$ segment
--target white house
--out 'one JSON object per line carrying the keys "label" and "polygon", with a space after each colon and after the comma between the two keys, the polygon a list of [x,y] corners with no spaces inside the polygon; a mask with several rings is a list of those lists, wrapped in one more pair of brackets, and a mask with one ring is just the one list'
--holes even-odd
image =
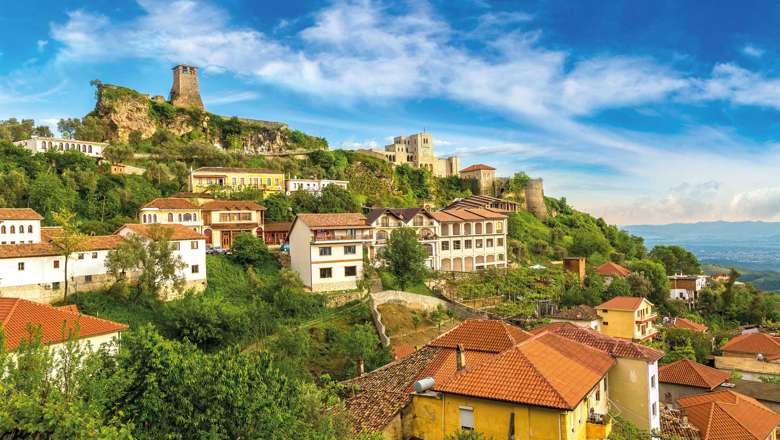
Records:
{"label": "white house", "polygon": [[349,181],[324,179],[305,179],[296,177],[286,180],[286,191],[288,195],[295,191],[302,190],[315,193],[321,192],[321,190],[330,185],[335,185],[347,190],[348,182]]}
{"label": "white house", "polygon": [[50,137],[42,137],[34,136],[29,139],[18,141],[14,144],[22,146],[34,153],[43,153],[47,151],[68,151],[72,150],[79,151],[88,156],[96,158],[103,158],[103,149],[109,145],[107,143]]}
{"label": "white house", "polygon": [[363,277],[363,259],[364,249],[371,241],[371,227],[367,223],[364,215],[356,213],[343,213],[339,214],[299,214],[292,224],[289,235],[291,266],[299,275],[305,286],[314,291],[326,291],[356,289],[357,281]]}
{"label": "white house", "polygon": [[75,305],[56,307],[19,298],[0,298],[0,326],[4,329],[5,341],[5,352],[12,352],[19,348],[22,342],[30,338],[29,325],[40,328],[41,343],[55,349],[68,341],[71,336],[84,346],[89,346],[93,349],[98,349],[119,339],[121,333],[129,327],[124,324],[79,313]]}
{"label": "white house", "polygon": [[158,198],[151,201],[142,206],[139,212],[139,222],[145,224],[151,224],[155,223],[164,224],[179,224],[190,227],[197,232],[202,232],[203,226],[203,219],[201,208],[190,200],[183,198]]}
{"label": "white house", "polygon": [[695,303],[698,299],[698,294],[707,284],[707,276],[703,275],[688,275],[676,274],[668,277],[670,284],[670,298],[684,300],[690,303]]}
{"label": "white house", "polygon": [[373,227],[373,237],[369,251],[372,259],[377,258],[380,250],[386,245],[387,241],[394,230],[403,227],[413,228],[417,232],[418,240],[426,250],[428,256],[426,263],[430,269],[438,269],[439,223],[431,213],[423,208],[406,208],[402,209],[390,208],[374,208],[367,214],[367,223]]}
{"label": "white house", "polygon": [[500,268],[507,267],[507,217],[502,213],[488,209],[477,208],[443,210],[431,213],[440,226],[440,231],[438,255],[439,260],[438,269],[444,271],[469,272],[491,268]]}
{"label": "white house", "polygon": [[[170,232],[170,241],[174,250],[174,256],[180,257],[185,266],[178,273],[184,280],[183,291],[191,289],[199,292],[205,290],[207,283],[205,247],[205,236],[185,226],[176,224],[159,225]],[[134,234],[149,238],[153,237],[152,228],[156,225],[144,224],[126,224],[114,233],[122,238]],[[164,293],[167,299],[173,299],[177,294],[167,289]]]}
{"label": "white house", "polygon": [[[42,217],[30,209],[0,208],[0,297],[11,297],[44,303],[61,300],[63,296],[65,276],[65,257],[52,243],[52,238],[62,229],[40,226]],[[72,254],[68,261],[68,283],[70,292],[75,292],[100,289],[114,281],[107,272],[105,262],[109,252],[119,246],[123,236],[131,232],[146,233],[148,225],[125,225],[116,234],[104,236],[91,236],[86,240],[82,251]],[[164,225],[173,229],[172,239],[177,249],[176,254],[181,256],[187,267],[182,274],[186,282],[185,286],[199,291],[205,289],[206,279],[205,254],[205,238],[200,234],[182,225]]]}

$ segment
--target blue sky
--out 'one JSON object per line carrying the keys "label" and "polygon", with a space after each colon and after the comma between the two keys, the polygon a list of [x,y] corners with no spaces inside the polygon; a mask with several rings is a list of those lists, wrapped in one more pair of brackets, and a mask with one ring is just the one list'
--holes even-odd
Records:
{"label": "blue sky", "polygon": [[171,65],[184,62],[201,66],[201,92],[208,109],[215,113],[289,122],[291,126],[326,138],[335,149],[385,145],[390,137],[427,129],[433,133],[437,155],[460,154],[463,166],[480,162],[494,165],[503,176],[519,170],[544,178],[548,195],[564,196],[576,207],[621,224],[727,219],[780,220],[780,65],[777,60],[780,2],[754,1],[697,3],[678,1],[442,1],[420,2],[338,1],[106,1],[84,2],[60,0],[7,3],[0,16],[0,118],[23,117],[50,124],[63,117],[83,116],[95,106],[90,79],[125,85],[150,94],[168,95]]}

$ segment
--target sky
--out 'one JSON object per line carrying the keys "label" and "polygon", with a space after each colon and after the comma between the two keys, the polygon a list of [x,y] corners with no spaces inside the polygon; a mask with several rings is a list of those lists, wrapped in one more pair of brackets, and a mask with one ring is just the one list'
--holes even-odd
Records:
{"label": "sky", "polygon": [[56,125],[58,118],[83,116],[95,107],[91,79],[127,86],[152,95],[169,95],[172,66],[183,63],[199,66],[201,95],[208,110],[218,114],[287,122],[292,127],[327,139],[332,148],[383,147],[392,137],[427,130],[433,134],[436,155],[460,155],[462,167],[481,162],[496,167],[498,175],[509,176],[518,171],[544,178],[546,195],[565,198],[575,207],[620,225],[723,220],[780,220],[780,26],[780,2],[747,0],[696,2],[653,0],[602,1],[522,1],[456,0],[397,2],[369,1],[172,1],[38,1],[5,3],[0,14],[0,118],[33,118],[40,124]]}

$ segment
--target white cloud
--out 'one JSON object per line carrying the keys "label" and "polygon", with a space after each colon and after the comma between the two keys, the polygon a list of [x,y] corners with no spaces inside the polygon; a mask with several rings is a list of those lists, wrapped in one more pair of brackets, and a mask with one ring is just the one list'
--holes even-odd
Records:
{"label": "white cloud", "polygon": [[696,81],[696,87],[691,91],[689,96],[695,100],[721,100],[731,102],[735,104],[768,107],[780,109],[780,78],[767,78],[760,74],[750,71],[732,63],[722,63],[715,66],[710,78]]}
{"label": "white cloud", "polygon": [[43,51],[47,45],[48,44],[48,40],[38,40],[36,43],[37,48],[39,52]]}
{"label": "white cloud", "polygon": [[773,187],[768,187],[739,193],[734,196],[731,202],[730,207],[733,212],[739,213],[748,218],[771,219],[780,219],[780,185]]}
{"label": "white cloud", "polygon": [[216,95],[206,95],[203,100],[206,105],[221,105],[235,103],[239,102],[256,100],[259,96],[257,93],[250,91],[231,91]]}
{"label": "white cloud", "polygon": [[746,45],[742,50],[743,53],[751,57],[758,58],[762,57],[765,51],[752,45]]}

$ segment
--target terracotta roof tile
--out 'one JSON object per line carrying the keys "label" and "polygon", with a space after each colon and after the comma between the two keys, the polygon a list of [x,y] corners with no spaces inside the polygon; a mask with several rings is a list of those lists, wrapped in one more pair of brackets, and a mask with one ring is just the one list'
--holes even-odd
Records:
{"label": "terracotta roof tile", "polygon": [[292,222],[273,222],[271,223],[266,223],[264,226],[264,231],[269,232],[289,232]]}
{"label": "terracotta roof tile", "polygon": [[243,210],[258,211],[265,210],[265,207],[251,200],[212,200],[201,205],[201,209],[205,211],[220,211]]}
{"label": "terracotta roof tile", "polygon": [[[3,329],[6,340],[6,351],[12,351],[19,347],[20,343],[31,336],[27,325],[40,326],[42,343],[47,345],[63,342],[68,339],[68,334],[75,331],[78,326],[78,337],[83,338],[123,331],[127,329],[127,325],[73,312],[68,310],[17,298],[0,298],[0,325]],[[63,335],[63,323],[65,326]]]}
{"label": "terracotta roof tile", "polygon": [[602,276],[616,277],[624,277],[628,276],[631,272],[630,270],[616,263],[611,262],[607,262],[597,267],[596,270],[597,273]]}
{"label": "terracotta roof tile", "polygon": [[474,367],[470,367],[467,360],[465,371],[457,373],[449,380],[434,386],[434,390],[464,395],[512,402],[516,403],[564,409],[573,409],[593,388],[606,374],[615,361],[606,353],[551,333],[544,333],[527,340],[483,363]]}
{"label": "terracotta roof tile", "polygon": [[[0,259],[11,258],[36,257],[61,255],[62,253],[49,242],[43,243],[24,244],[6,245],[0,245]],[[91,236],[85,244],[84,252],[103,250],[115,249],[122,240],[121,236],[112,235],[107,236]],[[56,231],[51,231],[49,235],[41,234],[49,240]]]}
{"label": "terracotta roof tile", "polygon": [[640,344],[604,335],[594,330],[576,326],[570,323],[563,322],[561,323],[555,323],[540,327],[531,331],[531,333],[536,334],[546,331],[554,333],[606,352],[615,357],[638,359],[648,362],[655,362],[664,356],[664,352],[647,347]]}
{"label": "terracotta roof tile", "polygon": [[623,296],[617,296],[603,303],[596,306],[596,309],[605,309],[616,310],[633,311],[638,309],[642,304],[645,298],[641,297]]}
{"label": "terracotta roof tile", "polygon": [[708,327],[706,325],[695,322],[681,317],[677,317],[672,319],[670,323],[665,326],[672,328],[680,329],[691,330],[704,333],[708,331]]}
{"label": "terracotta roof tile", "polygon": [[357,213],[303,213],[297,215],[296,219],[301,221],[309,227],[314,228],[341,227],[346,227],[350,226],[357,227],[367,227],[366,219],[364,215]]}
{"label": "terracotta roof tile", "polygon": [[682,413],[678,410],[670,408],[663,408],[660,413],[661,429],[662,439],[687,440],[699,440],[701,439],[699,430],[682,417]]}
{"label": "terracotta roof tile", "polygon": [[32,209],[28,208],[0,208],[0,220],[41,220],[44,218],[42,216]]}
{"label": "terracotta roof tile", "polygon": [[712,390],[728,380],[730,376],[728,373],[706,366],[690,360],[685,359],[663,366],[659,369],[659,382],[690,386]]}
{"label": "terracotta roof tile", "polygon": [[224,173],[228,172],[237,173],[245,173],[268,174],[276,174],[283,175],[285,172],[275,170],[259,168],[251,168],[229,167],[202,167],[195,170],[194,169],[194,173]]}
{"label": "terracotta roof tile", "polygon": [[495,171],[496,169],[490,166],[483,164],[475,164],[461,170],[459,171],[462,172],[468,172],[480,170],[491,170]]}
{"label": "terracotta roof tile", "polygon": [[203,235],[193,230],[192,228],[178,224],[167,224],[163,225],[155,224],[125,224],[120,228],[118,232],[124,229],[127,229],[134,233],[144,236],[149,237],[151,228],[156,225],[167,231],[172,231],[171,240],[177,241],[178,240],[196,240],[205,238]]}
{"label": "terracotta roof tile", "polygon": [[780,416],[754,399],[729,390],[695,395],[683,397],[677,401],[683,413],[687,415],[689,421],[700,430],[702,440],[764,440],[771,434],[780,423]]}
{"label": "terracotta roof tile", "polygon": [[774,337],[764,333],[750,333],[737,336],[733,338],[720,348],[724,351],[753,354],[755,355],[760,353],[764,355],[767,359],[772,360],[780,358],[780,341]]}
{"label": "terracotta roof tile", "polygon": [[583,321],[589,321],[601,319],[594,308],[587,305],[578,305],[578,306],[561,310],[551,315],[550,317],[556,319]]}
{"label": "terracotta roof tile", "polygon": [[184,198],[157,198],[143,205],[141,209],[155,208],[158,209],[180,209],[191,210],[198,209],[198,206],[190,201]]}
{"label": "terracotta roof tile", "polygon": [[428,345],[434,347],[440,347],[454,349],[461,343],[466,351],[479,351],[497,353],[507,350],[522,341],[532,337],[529,333],[519,328],[498,320],[478,319],[470,319],[433,340]]}

